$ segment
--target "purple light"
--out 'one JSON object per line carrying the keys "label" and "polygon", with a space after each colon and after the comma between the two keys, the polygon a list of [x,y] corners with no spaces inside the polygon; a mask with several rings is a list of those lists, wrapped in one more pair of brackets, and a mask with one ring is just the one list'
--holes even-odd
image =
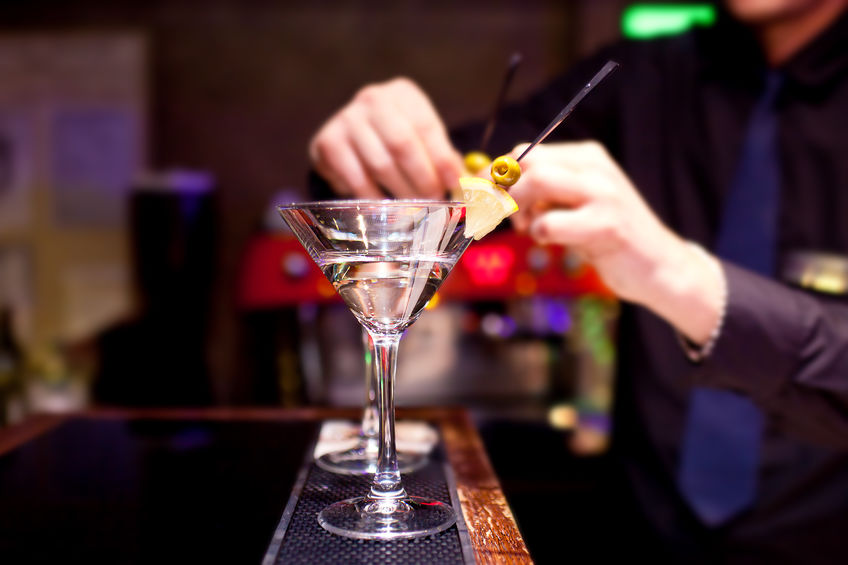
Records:
{"label": "purple light", "polygon": [[571,317],[565,304],[555,300],[551,300],[547,302],[546,314],[547,322],[552,332],[559,334],[565,334],[571,327]]}
{"label": "purple light", "polygon": [[515,333],[517,326],[516,322],[510,316],[504,316],[494,313],[488,313],[481,320],[480,325],[482,332],[486,335],[493,338],[500,338],[507,339]]}

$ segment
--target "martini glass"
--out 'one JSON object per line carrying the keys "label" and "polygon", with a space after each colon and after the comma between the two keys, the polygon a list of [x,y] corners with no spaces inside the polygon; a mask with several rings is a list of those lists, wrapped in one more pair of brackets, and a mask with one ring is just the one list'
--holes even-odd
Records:
{"label": "martini glass", "polygon": [[321,526],[332,533],[357,539],[392,539],[421,537],[445,530],[455,523],[457,517],[450,505],[443,502],[407,494],[402,484],[398,463],[395,438],[394,387],[398,348],[403,332],[417,319],[428,302],[448,275],[471,240],[464,235],[465,207],[461,202],[413,200],[351,201],[301,203],[278,208],[283,218],[373,340],[376,355],[377,391],[379,411],[377,468],[368,491],[362,496],[334,503],[323,509],[317,517]]}
{"label": "martini glass", "polygon": [[[355,445],[348,449],[324,453],[316,459],[316,465],[328,471],[339,474],[356,475],[374,474],[377,469],[379,446],[379,409],[377,396],[376,351],[374,343],[367,330],[363,328],[362,333],[365,367],[366,400]],[[427,461],[427,455],[422,453],[398,451],[396,456],[400,473],[408,473],[423,467]]]}

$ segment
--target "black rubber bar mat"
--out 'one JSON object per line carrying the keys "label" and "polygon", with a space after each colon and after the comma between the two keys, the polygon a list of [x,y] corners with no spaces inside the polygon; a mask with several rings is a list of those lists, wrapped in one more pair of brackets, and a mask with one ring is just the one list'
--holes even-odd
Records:
{"label": "black rubber bar mat", "polygon": [[383,541],[352,539],[332,534],[324,530],[317,521],[318,512],[331,503],[365,494],[369,487],[369,478],[339,475],[324,470],[315,465],[310,453],[303,465],[273,539],[266,554],[263,565],[316,564],[380,564],[430,565],[437,563],[442,565],[475,563],[469,535],[462,517],[452,472],[445,460],[443,450],[438,446],[430,455],[428,463],[417,471],[403,475],[403,485],[410,495],[428,497],[450,503],[458,515],[457,524],[438,534],[416,539]]}

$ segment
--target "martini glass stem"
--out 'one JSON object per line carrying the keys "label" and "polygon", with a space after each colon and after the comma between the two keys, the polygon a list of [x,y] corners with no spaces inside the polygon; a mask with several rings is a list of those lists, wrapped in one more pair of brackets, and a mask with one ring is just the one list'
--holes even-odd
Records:
{"label": "martini glass stem", "polygon": [[378,500],[398,499],[407,496],[401,482],[401,475],[398,468],[396,447],[395,428],[394,383],[397,364],[397,355],[401,334],[382,334],[370,333],[375,346],[379,415],[379,434],[380,442],[378,455],[377,470],[373,478],[370,493],[371,498]]}
{"label": "martini glass stem", "polygon": [[376,352],[374,343],[367,331],[363,328],[362,333],[365,362],[364,370],[365,376],[365,388],[367,396],[361,422],[361,435],[366,453],[377,453],[379,440],[379,411],[377,383],[377,378],[375,369]]}

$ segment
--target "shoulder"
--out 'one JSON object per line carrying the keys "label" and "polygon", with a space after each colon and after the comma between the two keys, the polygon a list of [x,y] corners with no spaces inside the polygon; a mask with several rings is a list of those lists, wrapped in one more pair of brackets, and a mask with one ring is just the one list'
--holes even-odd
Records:
{"label": "shoulder", "polygon": [[694,78],[709,58],[709,48],[712,32],[707,30],[697,30],[678,35],[648,40],[622,39],[603,47],[565,68],[547,85],[547,89],[572,91],[590,78],[610,59],[621,65],[604,88],[610,94],[616,92],[619,98],[638,92],[655,89],[670,81]]}

